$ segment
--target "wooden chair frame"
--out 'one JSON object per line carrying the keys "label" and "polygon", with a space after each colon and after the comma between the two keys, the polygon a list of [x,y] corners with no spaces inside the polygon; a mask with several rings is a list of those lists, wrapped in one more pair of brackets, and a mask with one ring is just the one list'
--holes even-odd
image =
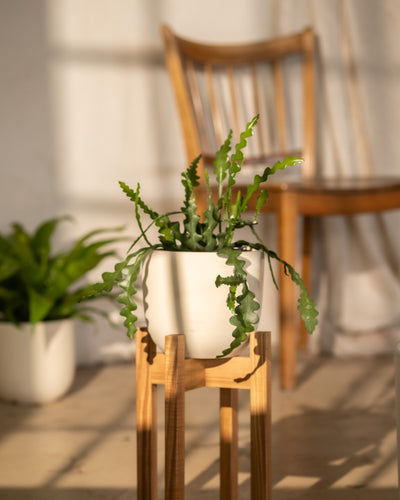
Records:
{"label": "wooden chair frame", "polygon": [[[283,76],[281,58],[290,54],[301,54],[303,62],[303,142],[301,151],[295,151],[305,160],[302,168],[303,179],[299,181],[268,184],[269,199],[261,211],[277,214],[278,246],[280,257],[295,266],[298,246],[298,219],[303,222],[302,261],[302,277],[309,290],[311,283],[311,260],[312,224],[313,218],[330,215],[349,215],[400,209],[400,178],[331,179],[327,180],[316,178],[315,143],[315,69],[314,64],[315,36],[311,27],[295,34],[261,42],[238,45],[212,45],[191,41],[175,35],[168,26],[163,25],[162,30],[167,65],[175,93],[189,163],[202,152],[201,139],[202,135],[199,104],[190,82],[193,77],[193,64],[204,64],[210,89],[210,112],[218,132],[220,119],[216,103],[216,94],[212,90],[213,69],[215,65],[226,66],[228,74],[234,121],[232,128],[237,127],[238,108],[232,69],[235,65],[254,64],[259,60],[272,62],[275,74],[279,142],[282,146],[281,156],[294,153],[286,150],[285,121],[285,109],[287,105],[283,88]],[[298,338],[298,317],[296,309],[296,290],[291,280],[284,276],[283,268],[280,272],[279,300],[280,312],[280,372],[281,386],[286,389],[294,387],[296,380],[296,358],[298,346],[305,348],[307,344],[307,335],[303,327]],[[202,181],[197,193],[199,209],[205,208],[207,189]],[[248,206],[249,210],[255,210],[256,193]],[[269,162],[267,155],[255,160]],[[244,186],[236,186],[234,195]],[[256,91],[255,101],[261,97]],[[199,176],[204,179],[203,171]]]}
{"label": "wooden chair frame", "polygon": [[203,387],[220,387],[220,499],[238,500],[238,389],[250,390],[251,434],[251,500],[271,500],[271,386],[270,333],[254,332],[250,334],[250,356],[214,359],[185,359],[185,344],[184,335],[170,335],[166,337],[165,355],[156,351],[156,347],[146,329],[142,328],[136,333],[136,404],[137,426],[137,500],[157,500],[157,423],[156,392],[158,384],[165,385],[165,500],[184,500],[185,427],[184,400],[185,391]]}

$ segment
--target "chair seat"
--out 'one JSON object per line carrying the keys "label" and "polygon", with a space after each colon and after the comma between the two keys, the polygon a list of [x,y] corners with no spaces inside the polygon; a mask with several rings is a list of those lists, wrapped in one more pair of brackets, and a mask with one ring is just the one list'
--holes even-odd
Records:
{"label": "chair seat", "polygon": [[[400,177],[376,177],[354,178],[348,178],[306,179],[298,181],[289,181],[286,183],[280,183],[279,188],[285,190],[292,190],[304,192],[322,193],[326,193],[342,195],[348,193],[352,195],[362,192],[374,192],[378,190],[391,190],[400,188]],[[277,189],[274,183],[268,182],[269,189]]]}
{"label": "chair seat", "polygon": [[[349,215],[359,213],[377,212],[396,209],[400,209],[400,178],[378,177],[380,178],[360,178],[307,180],[288,182],[276,184],[268,183],[269,198],[262,209],[263,212],[277,212],[283,199],[290,197],[292,202],[296,203],[296,212],[301,215],[310,216],[333,215]],[[256,193],[253,200],[248,203],[249,210],[254,210]],[[233,191],[234,195],[245,186],[236,185]]]}

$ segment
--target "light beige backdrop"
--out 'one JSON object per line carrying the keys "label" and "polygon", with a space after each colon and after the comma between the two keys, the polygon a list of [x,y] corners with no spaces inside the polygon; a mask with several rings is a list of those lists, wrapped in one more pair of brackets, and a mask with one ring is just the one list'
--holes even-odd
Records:
{"label": "light beige backdrop", "polygon": [[[157,209],[174,208],[181,198],[179,174],[185,164],[181,133],[171,89],[164,65],[159,28],[160,22],[168,22],[180,34],[203,40],[229,42],[247,41],[291,32],[312,24],[318,34],[318,73],[319,165],[324,175],[345,175],[400,174],[400,157],[397,134],[400,117],[400,5],[398,0],[212,0],[35,0],[0,0],[0,146],[2,164],[0,174],[0,228],[5,229],[11,221],[18,220],[31,227],[46,217],[68,213],[76,216],[76,223],[64,228],[61,240],[94,227],[127,224],[129,231],[134,232],[132,209],[119,190],[118,179],[134,185],[140,180],[143,194]],[[400,319],[399,252],[399,213],[386,216],[365,216],[354,218],[332,218],[320,224],[315,245],[319,261],[314,286],[321,313],[321,327],[312,342],[315,349],[322,347],[338,353],[372,353],[391,348],[398,335]],[[101,321],[79,336],[79,363],[133,356],[133,344],[127,341],[122,327],[116,333]],[[276,296],[271,303],[267,294],[267,313],[262,319],[262,325],[272,329],[276,340]]]}

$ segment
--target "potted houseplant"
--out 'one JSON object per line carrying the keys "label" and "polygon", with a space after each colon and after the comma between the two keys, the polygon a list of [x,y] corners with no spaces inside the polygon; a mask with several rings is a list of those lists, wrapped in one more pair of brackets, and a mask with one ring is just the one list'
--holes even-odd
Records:
{"label": "potted houseplant", "polygon": [[14,223],[9,233],[0,235],[0,398],[25,403],[44,403],[58,398],[69,389],[75,374],[75,336],[72,317],[90,321],[94,312],[103,313],[92,304],[92,298],[87,296],[86,291],[91,284],[82,283],[81,279],[114,251],[103,248],[114,242],[117,238],[100,239],[96,237],[107,231],[102,229],[91,231],[65,249],[53,251],[52,237],[58,225],[66,216],[45,221],[30,235],[21,224]]}
{"label": "potted houseplant", "polygon": [[[255,228],[260,209],[267,200],[267,189],[259,191],[254,217],[250,220],[244,218],[248,201],[266,180],[278,170],[301,163],[301,159],[289,157],[265,169],[261,176],[256,174],[244,193],[239,193],[234,200],[231,192],[244,160],[243,151],[258,119],[257,115],[247,125],[233,151],[231,147],[232,131],[216,155],[214,174],[218,189],[218,200],[213,200],[211,195],[209,173],[205,170],[205,180],[209,190],[208,205],[203,214],[198,214],[194,189],[200,185],[197,170],[200,157],[196,158],[182,175],[182,182],[185,192],[183,205],[179,211],[160,215],[149,207],[140,196],[140,183],[134,191],[127,184],[120,182],[123,191],[135,205],[135,214],[140,234],[133,242],[125,259],[116,264],[113,272],[107,272],[102,275],[103,281],[93,286],[90,293],[94,296],[111,292],[116,285],[121,289],[117,300],[122,304],[121,315],[125,317],[128,336],[133,337],[136,331],[137,281],[142,270],[144,307],[150,335],[160,348],[164,348],[164,336],[173,333],[185,333],[187,355],[193,357],[211,357],[229,355],[244,342],[257,323],[260,298],[256,296],[261,259],[265,256],[272,274],[271,259],[277,259],[284,267],[286,272],[299,288],[298,309],[308,331],[312,332],[316,326],[318,313],[299,275],[289,263],[282,261],[278,255],[263,244]],[[235,238],[237,231],[246,227],[252,235],[251,241]],[[148,237],[151,226],[158,228],[158,242],[152,243]],[[214,348],[210,343],[219,336],[223,327],[229,331]],[[141,212],[150,218],[148,226],[144,226],[141,219]],[[175,302],[169,304],[168,299],[177,297],[185,303]],[[197,317],[197,326],[191,323],[191,313]],[[217,317],[222,317],[224,326],[216,324]],[[204,276],[206,285],[201,285],[200,281]],[[215,314],[213,305],[218,306]]]}

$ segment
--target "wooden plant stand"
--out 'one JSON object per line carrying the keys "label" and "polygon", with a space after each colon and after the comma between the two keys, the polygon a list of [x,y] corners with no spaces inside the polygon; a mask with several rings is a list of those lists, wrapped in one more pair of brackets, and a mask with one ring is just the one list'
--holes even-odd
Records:
{"label": "wooden plant stand", "polygon": [[185,421],[184,410],[184,399],[185,391],[202,387],[213,387],[220,388],[220,500],[238,500],[238,389],[249,389],[250,393],[251,456],[250,460],[251,482],[251,500],[271,500],[271,427],[270,364],[270,333],[254,332],[250,335],[250,355],[216,359],[185,359],[185,342],[184,335],[170,335],[166,337],[165,354],[156,352],[156,347],[147,331],[141,328],[136,333],[136,400],[137,426],[137,500],[157,500],[157,432],[156,399],[157,384],[163,384],[165,388],[165,500],[184,500]]}

